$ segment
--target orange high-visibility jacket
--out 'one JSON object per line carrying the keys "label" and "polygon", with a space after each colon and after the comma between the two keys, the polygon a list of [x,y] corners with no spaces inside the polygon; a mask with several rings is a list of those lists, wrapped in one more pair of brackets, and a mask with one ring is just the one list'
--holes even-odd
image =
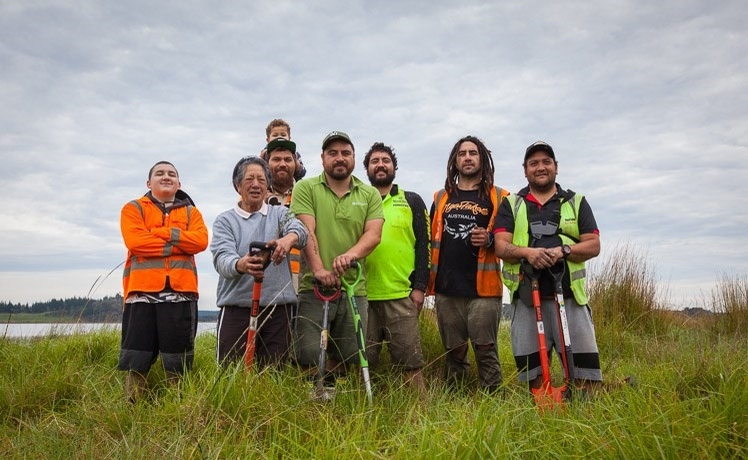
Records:
{"label": "orange high-visibility jacket", "polygon": [[[298,275],[300,271],[301,253],[299,249],[295,248],[291,248],[288,255],[291,269],[291,273]],[[285,198],[283,205],[287,207],[290,207],[292,196],[291,194],[287,194]]]}
{"label": "orange high-visibility jacket", "polygon": [[[477,265],[476,289],[479,297],[502,297],[503,289],[500,277],[500,260],[496,257],[493,247],[483,247],[479,249]],[[443,213],[448,197],[448,193],[442,189],[434,193],[434,201],[435,207],[433,219],[431,223],[431,260],[430,277],[426,295],[434,295],[436,277],[438,270],[440,251],[440,243],[443,231]],[[492,231],[494,222],[501,201],[510,193],[499,187],[492,187],[490,194],[493,209],[488,226],[488,231]]]}
{"label": "orange high-visibility jacket", "polygon": [[121,230],[128,254],[123,276],[124,299],[132,292],[148,292],[155,293],[163,291],[166,286],[167,276],[172,290],[178,292],[198,293],[197,272],[194,255],[205,250],[208,244],[208,231],[200,212],[186,200],[178,201],[164,211],[146,195],[125,205],[121,213]]}

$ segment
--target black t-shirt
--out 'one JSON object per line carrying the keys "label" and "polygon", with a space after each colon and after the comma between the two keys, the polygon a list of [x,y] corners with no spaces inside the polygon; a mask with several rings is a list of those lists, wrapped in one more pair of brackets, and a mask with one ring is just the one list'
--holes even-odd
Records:
{"label": "black t-shirt", "polygon": [[[539,217],[543,224],[549,223],[560,210],[561,199],[569,197],[574,192],[562,189],[557,183],[557,193],[545,203],[541,205],[529,191],[529,187],[524,188],[518,192],[517,199],[527,199],[527,206],[537,206],[537,213],[532,213]],[[494,233],[503,232],[513,233],[515,227],[513,211],[508,200],[503,200],[499,207],[494,227]],[[578,219],[580,235],[591,233],[598,233],[596,221],[587,200],[583,197],[580,203]],[[539,279],[541,295],[550,296],[555,293],[552,277],[544,272]],[[565,272],[563,284],[565,296],[571,296],[569,276]],[[532,234],[529,239],[532,241]],[[530,229],[528,224],[528,233]],[[546,246],[542,244],[537,246]]]}
{"label": "black t-shirt", "polygon": [[[478,190],[463,191],[459,190],[448,197],[443,213],[443,230],[441,240],[439,260],[439,267],[435,282],[435,292],[449,296],[474,298],[478,297],[476,282],[477,274],[477,264],[479,248],[472,245],[470,240],[471,230],[475,227],[487,228],[494,209],[490,198],[480,198]],[[433,204],[431,212],[432,217],[435,211]]]}

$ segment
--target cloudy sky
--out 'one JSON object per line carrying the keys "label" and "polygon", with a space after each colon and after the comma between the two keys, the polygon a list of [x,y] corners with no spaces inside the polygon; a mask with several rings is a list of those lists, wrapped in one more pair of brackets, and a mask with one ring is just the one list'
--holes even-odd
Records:
{"label": "cloudy sky", "polygon": [[[310,175],[321,173],[320,144],[327,131],[349,132],[359,153],[356,174],[365,179],[362,155],[375,140],[394,146],[399,158],[398,183],[421,194],[428,206],[445,177],[447,156],[455,141],[468,133],[482,138],[494,154],[497,184],[514,192],[526,184],[520,164],[525,146],[541,138],[554,146],[559,160],[559,183],[586,195],[600,225],[604,259],[622,245],[644,252],[673,307],[697,306],[723,273],[745,273],[748,253],[748,39],[744,1],[667,0],[535,1],[328,1],[324,2],[100,1],[1,0],[0,17],[0,300],[22,303],[74,296],[100,297],[121,292],[121,266],[126,253],[119,230],[119,213],[124,203],[145,193],[148,167],[162,158],[176,163],[184,189],[194,198],[211,228],[215,216],[237,200],[229,178],[235,161],[264,147],[264,128],[273,117],[288,120]],[[208,250],[198,257],[202,309],[214,308],[217,279]]]}

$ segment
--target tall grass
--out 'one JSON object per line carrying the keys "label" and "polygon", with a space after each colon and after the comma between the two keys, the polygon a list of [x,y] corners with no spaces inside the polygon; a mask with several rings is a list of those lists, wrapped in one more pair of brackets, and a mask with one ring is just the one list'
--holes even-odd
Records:
{"label": "tall grass", "polygon": [[632,328],[649,332],[661,332],[667,328],[668,324],[658,312],[664,309],[663,294],[658,289],[658,280],[651,264],[648,260],[646,252],[627,244],[623,244],[616,247],[601,259],[595,259],[588,263],[589,280],[588,285],[588,295],[597,323],[606,327],[626,330]]}
{"label": "tall grass", "polygon": [[748,275],[742,274],[723,274],[711,292],[708,305],[717,314],[714,324],[714,328],[716,333],[737,334],[743,336],[748,335]]}
{"label": "tall grass", "polygon": [[[474,386],[459,392],[448,391],[441,378],[442,350],[432,318],[427,313],[422,319],[429,391],[424,399],[403,387],[397,374],[385,368],[374,374],[374,406],[368,407],[359,374],[352,374],[340,387],[337,399],[328,405],[308,401],[308,383],[294,367],[247,373],[239,366],[225,370],[214,363],[215,335],[203,334],[198,337],[194,369],[177,389],[163,385],[164,373],[156,367],[149,377],[151,393],[135,406],[124,401],[121,374],[115,370],[120,339],[116,331],[24,341],[0,340],[0,458],[177,458],[181,459],[218,458],[463,458],[747,458],[748,449],[748,343],[723,336],[716,338],[707,330],[672,328],[664,335],[632,333],[617,366],[638,376],[637,387],[613,388],[589,400],[577,401],[562,411],[538,412],[525,386],[518,383],[508,344],[508,325],[501,325],[500,350],[506,385],[498,395],[485,395]],[[601,344],[601,358],[609,361],[611,345]]]}
{"label": "tall grass", "polygon": [[[443,351],[432,310],[424,310],[420,318],[428,391],[424,398],[404,387],[398,374],[385,364],[373,374],[374,404],[368,407],[359,373],[353,373],[340,386],[334,403],[322,404],[309,401],[309,384],[295,367],[246,373],[241,366],[223,369],[214,362],[215,335],[198,335],[194,368],[177,388],[164,385],[164,372],[156,366],[149,376],[150,394],[133,406],[123,399],[123,375],[116,371],[120,335],[115,331],[17,341],[0,339],[0,458],[91,459],[149,458],[190,459],[249,458],[481,459],[496,458],[673,458],[684,459],[748,458],[748,342],[728,333],[714,334],[710,327],[686,327],[669,315],[655,315],[658,309],[651,270],[639,254],[626,250],[597,273],[591,295],[604,373],[611,382],[631,373],[638,379],[635,387],[609,385],[604,392],[554,411],[538,411],[525,385],[518,383],[509,343],[509,324],[502,322],[498,346],[506,383],[498,394],[487,395],[477,389],[476,381],[459,391],[448,390],[442,379]],[[553,374],[560,375],[557,362]]]}

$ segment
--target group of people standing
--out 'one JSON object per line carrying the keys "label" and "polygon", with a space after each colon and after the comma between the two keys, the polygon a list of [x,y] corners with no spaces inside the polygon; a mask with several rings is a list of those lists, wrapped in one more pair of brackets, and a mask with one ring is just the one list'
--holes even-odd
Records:
{"label": "group of people standing", "polygon": [[[318,371],[323,314],[328,315],[329,344],[325,367],[326,385],[334,386],[337,378],[356,362],[359,346],[345,290],[325,307],[314,286],[330,292],[341,291],[341,284],[356,285],[353,293],[366,333],[366,354],[373,369],[377,367],[383,344],[387,343],[393,365],[401,369],[404,382],[423,395],[427,387],[421,371],[425,363],[420,341],[419,316],[426,296],[434,295],[438,328],[445,351],[445,379],[449,386],[462,386],[469,374],[468,347],[472,346],[481,387],[491,393],[504,383],[497,345],[504,284],[509,289],[514,310],[510,339],[520,379],[536,389],[540,384],[540,359],[535,320],[524,271],[530,267],[540,273],[542,308],[547,311],[548,350],[559,343],[559,326],[552,320],[556,289],[548,272],[553,267],[564,266],[563,294],[568,307],[577,385],[589,387],[602,380],[595,335],[584,287],[584,262],[600,253],[598,228],[586,198],[556,184],[558,165],[552,146],[540,141],[527,147],[522,167],[529,184],[515,195],[495,185],[493,156],[480,139],[469,135],[457,141],[449,154],[444,188],[435,192],[430,212],[420,196],[396,185],[397,157],[392,148],[378,141],[365,153],[363,163],[370,185],[353,175],[356,157],[354,143],[346,133],[334,130],[322,139],[322,174],[302,180],[306,172],[286,122],[277,118],[267,126],[266,148],[258,155],[241,158],[234,168],[231,181],[240,198],[234,207],[217,215],[210,244],[214,267],[220,276],[217,291],[217,360],[226,367],[240,360],[246,349],[254,283],[262,281],[255,356],[262,366],[293,362],[313,376]],[[135,402],[146,388],[146,374],[160,353],[168,381],[175,382],[192,365],[197,316],[197,274],[194,255],[208,248],[208,233],[200,212],[180,186],[178,173],[172,163],[161,161],[149,171],[146,195],[123,206],[121,228],[128,253],[123,282],[125,300],[119,369],[126,372],[126,396]],[[267,243],[267,259],[248,250],[254,240]],[[356,283],[355,262],[363,265],[363,277]]]}

